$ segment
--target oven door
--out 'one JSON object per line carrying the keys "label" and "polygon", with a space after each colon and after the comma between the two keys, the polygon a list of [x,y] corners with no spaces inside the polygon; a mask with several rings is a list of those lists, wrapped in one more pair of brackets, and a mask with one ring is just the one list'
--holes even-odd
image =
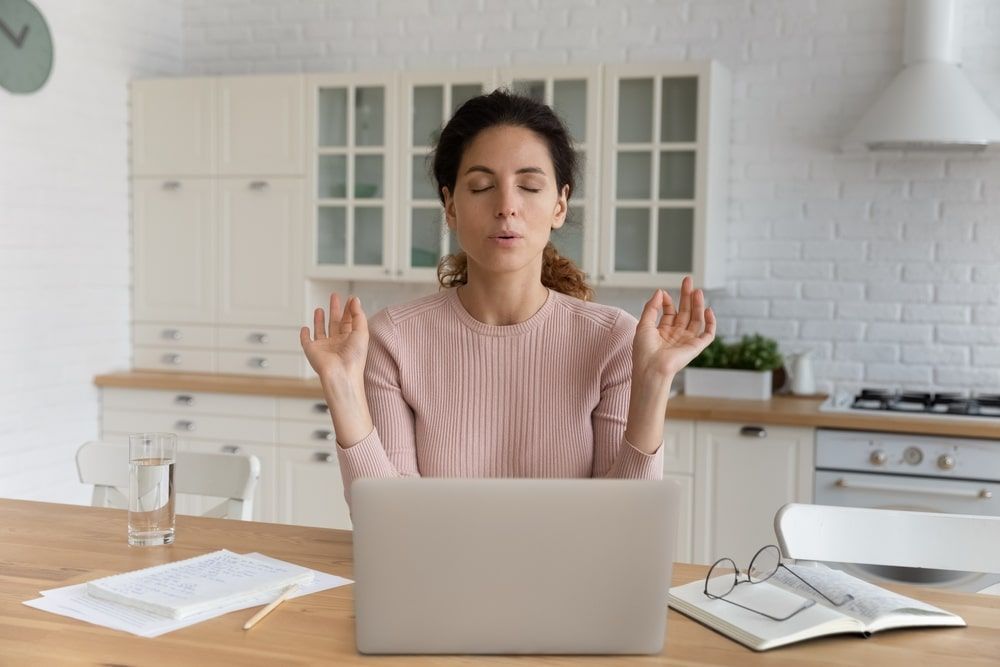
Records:
{"label": "oven door", "polygon": [[[815,481],[815,503],[825,505],[995,516],[1000,516],[1000,484],[962,480],[817,470]],[[954,571],[852,564],[829,564],[874,582],[895,582],[939,587],[962,591],[975,592],[1000,581],[1000,575],[971,573]]]}

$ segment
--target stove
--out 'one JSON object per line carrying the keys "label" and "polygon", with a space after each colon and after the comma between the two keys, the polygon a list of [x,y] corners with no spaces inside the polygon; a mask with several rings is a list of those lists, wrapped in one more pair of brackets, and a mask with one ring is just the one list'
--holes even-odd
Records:
{"label": "stove", "polygon": [[1000,419],[1000,394],[965,394],[957,392],[936,392],[899,391],[886,389],[864,388],[858,393],[841,392],[830,397],[820,406],[820,410],[840,412],[869,412],[894,413],[898,415],[982,419],[987,418]]}

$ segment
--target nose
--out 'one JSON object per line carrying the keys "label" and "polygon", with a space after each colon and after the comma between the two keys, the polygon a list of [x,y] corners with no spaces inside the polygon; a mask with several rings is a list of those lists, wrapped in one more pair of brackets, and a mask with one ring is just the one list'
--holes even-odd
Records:
{"label": "nose", "polygon": [[499,189],[499,196],[496,205],[496,218],[505,218],[516,217],[517,213],[516,198],[513,192],[505,188]]}

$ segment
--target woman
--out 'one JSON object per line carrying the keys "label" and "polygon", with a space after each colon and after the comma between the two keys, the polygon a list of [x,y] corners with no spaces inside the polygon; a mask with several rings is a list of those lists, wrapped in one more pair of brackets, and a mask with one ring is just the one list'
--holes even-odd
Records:
{"label": "woman", "polygon": [[349,298],[342,312],[339,295],[331,295],[329,329],[322,308],[314,312],[314,332],[303,326],[300,335],[305,354],[321,380],[337,437],[337,450],[348,500],[352,480],[362,477],[450,476],[477,477],[611,477],[653,479],[662,477],[661,440],[672,378],[713,340],[716,326],[714,315],[686,276],[677,310],[665,290],[654,291],[638,320],[619,309],[588,302],[591,292],[578,268],[557,254],[548,237],[565,222],[574,183],[575,159],[568,133],[549,107],[502,90],[464,103],[442,131],[434,155],[433,169],[448,225],[463,251],[442,261],[438,272],[443,291],[378,312],[369,322],[357,297]]}

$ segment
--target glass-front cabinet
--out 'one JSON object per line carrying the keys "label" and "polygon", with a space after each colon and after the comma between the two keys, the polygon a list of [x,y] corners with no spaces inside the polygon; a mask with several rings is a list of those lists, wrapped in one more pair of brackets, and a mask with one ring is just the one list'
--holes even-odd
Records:
{"label": "glass-front cabinet", "polygon": [[343,74],[311,76],[307,78],[308,99],[307,128],[310,158],[307,173],[309,181],[309,214],[311,218],[311,256],[308,271],[311,277],[350,279],[386,279],[392,277],[396,190],[396,96],[395,78],[391,75]]}
{"label": "glass-front cabinet", "polygon": [[494,89],[494,75],[492,70],[466,70],[450,74],[436,73],[406,75],[401,78],[400,95],[402,100],[401,123],[401,216],[399,222],[400,233],[395,277],[408,280],[435,282],[437,264],[443,256],[459,251],[455,235],[449,232],[444,220],[443,209],[431,170],[430,154],[443,126],[455,111],[467,100]]}
{"label": "glass-front cabinet", "polygon": [[600,68],[596,66],[563,66],[548,68],[529,67],[500,70],[499,82],[513,91],[549,105],[563,121],[569,131],[578,160],[575,191],[571,193],[569,214],[564,225],[552,233],[551,240],[560,254],[573,260],[593,280],[596,276],[596,245],[599,213],[598,198],[600,115]]}
{"label": "glass-front cabinet", "polygon": [[727,169],[729,80],[726,71],[715,63],[685,63],[674,65],[629,65],[605,68],[605,117],[603,138],[602,221],[599,283],[611,286],[674,287],[689,273],[697,286],[708,288],[722,287],[724,280],[724,234]]}

